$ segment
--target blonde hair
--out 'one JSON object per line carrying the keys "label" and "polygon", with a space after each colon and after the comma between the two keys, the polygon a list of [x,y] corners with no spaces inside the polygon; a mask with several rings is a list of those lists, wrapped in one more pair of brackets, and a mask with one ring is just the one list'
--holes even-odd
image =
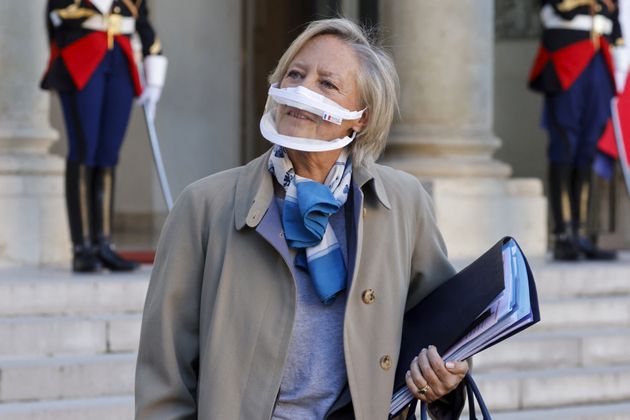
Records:
{"label": "blonde hair", "polygon": [[398,97],[399,79],[392,59],[384,49],[377,45],[363,29],[348,19],[340,18],[313,21],[291,44],[280,59],[276,67],[269,77],[270,84],[281,82],[294,58],[307,42],[320,35],[333,35],[346,42],[355,52],[360,61],[359,72],[357,79],[358,88],[362,107],[367,107],[368,120],[366,126],[357,135],[355,139],[350,145],[350,152],[354,166],[364,166],[376,160],[384,150],[389,132],[394,116],[398,111]]}

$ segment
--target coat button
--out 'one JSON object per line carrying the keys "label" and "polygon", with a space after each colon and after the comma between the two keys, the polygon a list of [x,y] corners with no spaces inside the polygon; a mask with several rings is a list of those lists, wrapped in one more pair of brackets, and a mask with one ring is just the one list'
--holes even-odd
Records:
{"label": "coat button", "polygon": [[374,290],[369,288],[369,289],[364,290],[362,293],[362,299],[363,303],[368,304],[372,304],[375,300],[375,292]]}
{"label": "coat button", "polygon": [[380,367],[384,370],[386,371],[390,369],[392,365],[392,361],[390,356],[388,355],[384,355],[380,360]]}
{"label": "coat button", "polygon": [[118,13],[117,14],[121,12],[121,11],[120,7],[116,6],[115,8],[114,6],[114,13]]}

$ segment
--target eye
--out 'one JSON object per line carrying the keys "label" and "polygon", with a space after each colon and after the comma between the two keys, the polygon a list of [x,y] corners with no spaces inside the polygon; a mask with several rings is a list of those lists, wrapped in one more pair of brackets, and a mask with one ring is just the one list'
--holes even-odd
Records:
{"label": "eye", "polygon": [[327,89],[331,89],[338,90],[337,86],[328,80],[321,80],[320,83],[323,87]]}
{"label": "eye", "polygon": [[303,76],[299,71],[295,70],[289,70],[286,76],[287,78],[295,80],[302,78]]}

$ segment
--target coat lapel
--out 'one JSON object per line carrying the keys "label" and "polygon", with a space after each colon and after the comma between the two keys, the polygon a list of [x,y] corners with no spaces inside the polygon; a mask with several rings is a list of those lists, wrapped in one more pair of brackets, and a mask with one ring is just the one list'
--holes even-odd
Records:
{"label": "coat lapel", "polygon": [[389,210],[391,210],[391,204],[382,181],[377,171],[375,170],[374,165],[367,167],[360,167],[353,169],[353,180],[360,189],[366,192],[370,189],[382,205]]}
{"label": "coat lapel", "polygon": [[244,168],[237,181],[235,195],[235,226],[238,231],[245,226],[256,227],[260,222],[270,206],[273,195],[273,186],[272,179],[267,170],[267,166],[271,149],[269,151],[250,162]]}
{"label": "coat lapel", "polygon": [[282,257],[292,273],[293,273],[293,266],[288,246],[285,238],[278,206],[272,201],[267,211],[262,218],[261,222],[256,226],[256,232],[262,236]]}

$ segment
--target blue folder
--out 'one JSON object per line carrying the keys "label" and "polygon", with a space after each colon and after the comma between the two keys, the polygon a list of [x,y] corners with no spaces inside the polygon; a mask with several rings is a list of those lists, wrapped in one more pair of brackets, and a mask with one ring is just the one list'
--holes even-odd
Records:
{"label": "blue folder", "polygon": [[[488,317],[492,316],[489,307],[504,292],[506,281],[513,281],[513,295],[504,297],[511,300],[510,310],[499,330],[488,331],[467,350],[473,349],[472,353],[464,351],[465,359],[527,328],[540,320],[539,306],[534,278],[526,258],[516,241],[510,237],[504,237],[479,258],[445,282],[404,315],[401,347],[396,370],[391,414],[396,415],[409,403],[411,394],[406,392],[405,375],[414,357],[424,348],[434,344],[440,354],[444,354]],[[511,266],[507,271],[511,273],[511,278],[507,279],[505,274],[503,252],[507,249],[513,257],[508,259]]]}

